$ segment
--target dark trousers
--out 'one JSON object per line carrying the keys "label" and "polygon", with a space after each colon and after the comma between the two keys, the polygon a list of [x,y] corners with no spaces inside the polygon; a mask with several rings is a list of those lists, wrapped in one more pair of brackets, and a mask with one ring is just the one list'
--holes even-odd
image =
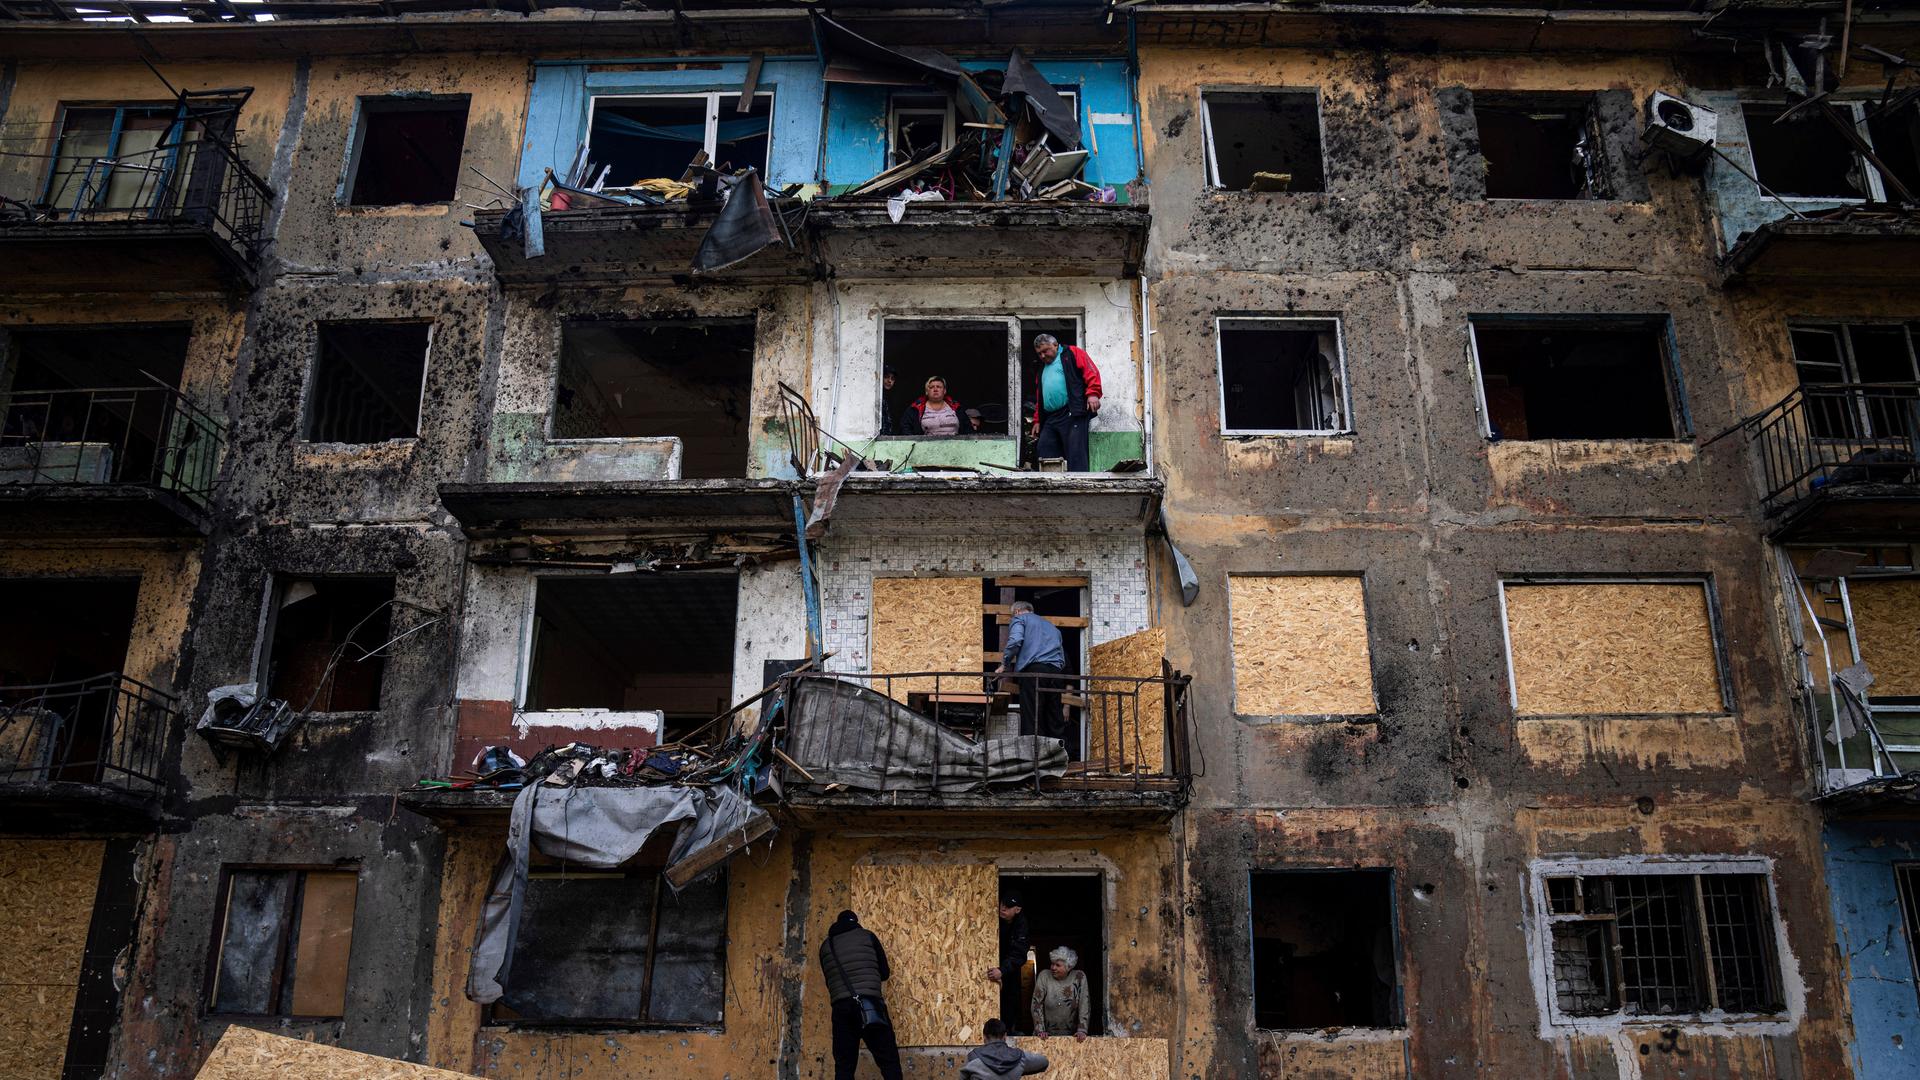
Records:
{"label": "dark trousers", "polygon": [[1009,1034],[1023,1033],[1032,1025],[1023,999],[1020,968],[1002,968],[1001,994],[1001,1019],[1007,1026]]}
{"label": "dark trousers", "polygon": [[864,1040],[877,1065],[884,1080],[902,1080],[902,1072],[894,1032],[890,1024],[875,1024],[862,1027],[860,1006],[852,997],[833,1001],[831,1008],[832,1046],[836,1080],[854,1080],[858,1061],[859,1044]]}
{"label": "dark trousers", "polygon": [[[1065,744],[1069,760],[1079,760],[1078,731],[1065,717],[1062,696],[1069,686],[1069,680],[1054,678],[1023,678],[1018,680],[1018,700],[1021,717],[1021,734],[1059,739]],[[1064,668],[1054,663],[1036,663],[1021,669],[1022,673],[1062,674]]]}
{"label": "dark trousers", "polygon": [[1064,457],[1070,472],[1089,472],[1089,443],[1090,415],[1072,416],[1070,407],[1043,414],[1038,437],[1037,458]]}

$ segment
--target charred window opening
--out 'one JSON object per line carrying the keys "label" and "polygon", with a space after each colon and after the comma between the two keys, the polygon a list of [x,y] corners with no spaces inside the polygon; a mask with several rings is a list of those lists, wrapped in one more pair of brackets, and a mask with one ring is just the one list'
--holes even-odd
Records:
{"label": "charred window opening", "polygon": [[756,93],[743,113],[739,108],[739,94],[708,93],[644,97],[601,97],[593,99],[588,152],[590,178],[618,188],[653,179],[679,180],[702,151],[717,168],[737,170],[753,167],[764,175],[768,167],[773,97],[772,93]]}
{"label": "charred window opening", "polygon": [[1920,427],[1920,350],[1916,350],[1913,326],[1899,323],[1864,323],[1856,324],[1796,324],[1789,329],[1799,385],[1812,391],[1806,398],[1808,428],[1815,437],[1839,439],[1878,438],[1914,438]]}
{"label": "charred window opening", "polygon": [[583,577],[548,576],[536,579],[535,613],[524,708],[532,711],[600,709],[614,711],[662,710],[671,726],[709,719],[725,710],[731,691],[738,578],[732,573],[672,572],[656,574]]}
{"label": "charred window opening", "polygon": [[124,669],[133,632],[138,580],[36,579],[0,579],[0,610],[16,614],[0,625],[0,719],[0,780],[58,780],[92,784],[102,779],[101,765],[112,760],[117,732],[114,676]]}
{"label": "charred window opening", "polygon": [[1033,1035],[1032,996],[1037,974],[1047,970],[1054,949],[1069,948],[1077,955],[1076,969],[1086,974],[1088,1003],[1087,1030],[1091,1037],[1105,1034],[1105,910],[1101,877],[1094,874],[1001,875],[1000,879],[1000,895],[1020,898],[1028,930],[1029,957],[1018,972],[1003,977],[1001,993],[1004,1016],[1011,1020],[1010,1034]]}
{"label": "charred window opening", "polygon": [[382,646],[389,642],[396,585],[393,577],[316,577],[287,579],[276,584],[265,682],[270,697],[284,700],[299,712],[363,712],[379,708],[386,658]]}
{"label": "charred window opening", "polygon": [[[1850,143],[1818,109],[1804,109],[1782,122],[1787,106],[1748,103],[1742,106],[1755,176],[1770,192],[1781,197],[1849,200],[1866,198],[1872,194],[1865,167],[1857,158]],[[1841,105],[1843,115],[1852,117],[1851,106]]]}
{"label": "charred window opening", "polygon": [[1672,439],[1678,435],[1664,320],[1624,319],[1532,323],[1476,318],[1471,324],[1490,437],[1505,440],[1575,439]]}
{"label": "charred window opening", "polygon": [[1695,1014],[1716,1010],[1741,1014],[1773,1014],[1783,1008],[1765,874],[1665,872],[1606,876],[1564,875],[1545,879],[1555,1008],[1564,1017],[1615,1015],[1664,1016]]}
{"label": "charred window opening", "polygon": [[469,104],[467,96],[445,98],[362,98],[347,203],[353,206],[371,207],[448,202],[456,197]]}
{"label": "charred window opening", "polygon": [[1486,162],[1486,197],[1496,199],[1610,199],[1593,94],[1506,94],[1474,92],[1473,101],[1481,153]]}
{"label": "charred window opening", "polygon": [[906,163],[924,155],[951,147],[954,143],[956,126],[954,107],[950,98],[937,94],[896,94],[891,97],[888,133],[889,167]]}
{"label": "charred window opening", "polygon": [[568,323],[564,328],[555,403],[551,422],[554,439],[677,438],[682,442],[681,478],[744,477],[749,457],[749,414],[755,326],[752,319],[728,320],[593,322]]}
{"label": "charred window opening", "polygon": [[1911,97],[1903,103],[1889,102],[1892,107],[1882,111],[1877,102],[1864,103],[1869,140],[1877,155],[1894,176],[1916,199],[1920,199],[1920,97]]}
{"label": "charred window opening", "polygon": [[341,1017],[345,1008],[358,874],[352,870],[233,869],[226,872],[218,920],[219,934],[209,993],[209,1011],[215,1014],[323,1018]]}
{"label": "charred window opening", "polygon": [[305,417],[304,439],[311,442],[362,444],[417,437],[431,323],[401,323],[322,323],[318,329],[318,343]]}
{"label": "charred window opening", "polygon": [[1241,434],[1328,433],[1347,429],[1344,377],[1338,326],[1334,320],[1233,318],[1218,320],[1218,343],[1224,432]]}
{"label": "charred window opening", "polygon": [[1211,92],[1203,94],[1202,104],[1205,123],[1210,186],[1231,190],[1313,192],[1325,191],[1318,94],[1314,89],[1293,91]]}
{"label": "charred window opening", "polygon": [[1010,387],[1011,323],[1003,319],[888,319],[882,328],[883,366],[896,374],[894,390],[883,393],[883,407],[895,408],[893,430],[906,434],[921,426],[922,413],[913,404],[925,394],[928,379],[942,378],[947,396],[965,414],[974,434],[1004,436],[1009,432],[1010,402],[1014,400]]}
{"label": "charred window opening", "polygon": [[[48,479],[101,482],[149,477],[178,465],[166,452],[184,436],[176,428],[178,411],[172,392],[181,382],[190,333],[186,327],[145,326],[0,331],[0,482]],[[64,455],[51,453],[47,444],[71,444]]]}
{"label": "charred window opening", "polygon": [[1255,1026],[1274,1030],[1398,1027],[1402,1024],[1391,870],[1256,871],[1251,876]]}

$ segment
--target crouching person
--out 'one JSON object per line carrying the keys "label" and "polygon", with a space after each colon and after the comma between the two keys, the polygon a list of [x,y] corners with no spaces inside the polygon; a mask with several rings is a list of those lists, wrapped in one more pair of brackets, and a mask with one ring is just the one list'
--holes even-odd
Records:
{"label": "crouching person", "polygon": [[831,1000],[832,1044],[836,1080],[854,1080],[860,1044],[863,1040],[885,1080],[902,1080],[900,1060],[891,1021],[884,1002],[882,985],[891,973],[882,944],[874,933],[860,926],[855,912],[844,910],[836,918],[820,948],[819,956]]}
{"label": "crouching person", "polygon": [[961,1073],[962,1080],[1014,1080],[1046,1071],[1049,1066],[1048,1058],[1040,1054],[1023,1051],[1006,1043],[1006,1027],[998,1017],[986,1021],[984,1028],[985,1043],[971,1051],[962,1066]]}

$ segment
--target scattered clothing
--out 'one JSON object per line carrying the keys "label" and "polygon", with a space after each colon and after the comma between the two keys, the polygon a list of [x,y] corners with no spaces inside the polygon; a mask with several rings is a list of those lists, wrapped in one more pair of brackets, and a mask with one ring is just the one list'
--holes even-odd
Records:
{"label": "scattered clothing", "polygon": [[1056,978],[1048,967],[1036,972],[1032,1000],[1031,1013],[1036,1033],[1044,1032],[1051,1036],[1071,1036],[1088,1033],[1088,980],[1085,972],[1077,969],[1070,971],[1065,978]]}
{"label": "scattered clothing", "polygon": [[966,1080],[1013,1080],[1047,1071],[1050,1063],[1044,1055],[1024,1051],[1009,1045],[1003,1040],[995,1039],[973,1049],[962,1064],[961,1075]]}

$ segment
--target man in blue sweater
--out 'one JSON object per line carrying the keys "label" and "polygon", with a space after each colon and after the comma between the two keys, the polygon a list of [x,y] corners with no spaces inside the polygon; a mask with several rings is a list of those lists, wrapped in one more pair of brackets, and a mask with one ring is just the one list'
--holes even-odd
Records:
{"label": "man in blue sweater", "polygon": [[1017,679],[1021,735],[1034,735],[1061,740],[1065,744],[1069,760],[1080,760],[1077,730],[1072,730],[1064,715],[1062,695],[1067,690],[1067,680],[1044,677],[1063,674],[1065,657],[1061,633],[1050,622],[1034,613],[1032,605],[1024,600],[1011,604],[1012,620],[1000,670],[1036,674],[1042,677]]}

